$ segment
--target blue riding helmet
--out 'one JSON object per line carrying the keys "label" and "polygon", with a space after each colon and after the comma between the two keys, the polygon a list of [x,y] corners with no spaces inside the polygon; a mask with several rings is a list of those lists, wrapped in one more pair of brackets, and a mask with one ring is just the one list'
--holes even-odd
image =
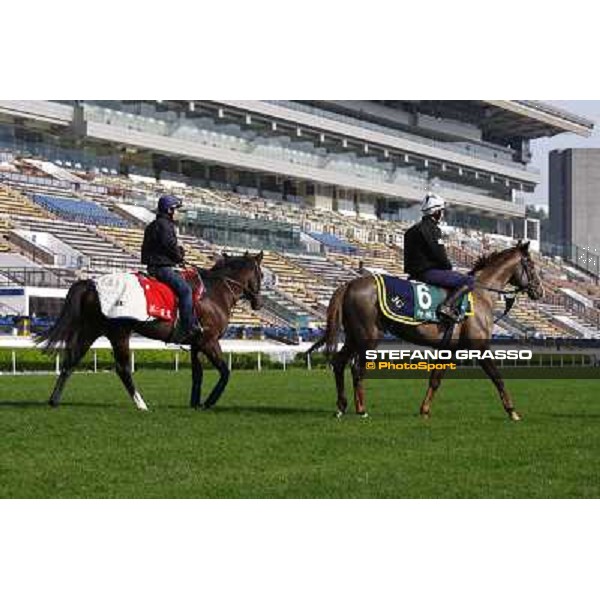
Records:
{"label": "blue riding helmet", "polygon": [[165,214],[172,210],[177,209],[182,207],[182,201],[175,196],[171,195],[165,195],[160,198],[158,204],[158,208],[157,212]]}

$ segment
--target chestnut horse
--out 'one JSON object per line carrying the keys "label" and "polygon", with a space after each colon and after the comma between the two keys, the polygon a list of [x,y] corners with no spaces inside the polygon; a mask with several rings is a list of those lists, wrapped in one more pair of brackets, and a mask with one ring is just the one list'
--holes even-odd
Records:
{"label": "chestnut horse", "polygon": [[[62,355],[61,370],[49,401],[50,406],[58,407],[64,386],[75,368],[97,338],[105,335],[111,343],[116,365],[116,371],[138,409],[147,410],[146,404],[134,384],[131,373],[129,339],[134,332],[145,337],[168,342],[173,332],[172,322],[155,320],[145,322],[128,319],[109,319],[102,314],[99,299],[93,280],[80,280],[71,285],[61,313],[56,323],[37,338],[43,343],[45,352],[54,353],[60,351]],[[201,317],[204,333],[191,342],[192,383],[190,404],[192,408],[208,409],[216,403],[228,383],[229,369],[223,357],[219,340],[225,332],[234,306],[242,298],[249,300],[252,308],[257,311],[262,305],[260,293],[262,275],[261,264],[263,253],[251,255],[247,252],[244,256],[230,257],[225,254],[209,271],[203,271],[208,290],[195,309]],[[203,370],[199,357],[200,353],[204,354],[219,372],[220,377],[204,403],[200,402]]]}
{"label": "chestnut horse", "polygon": [[[363,383],[365,372],[365,351],[375,349],[386,331],[411,343],[436,347],[457,348],[484,350],[489,348],[492,335],[494,299],[509,283],[516,287],[515,292],[526,292],[533,301],[543,296],[542,285],[529,252],[529,243],[518,242],[517,246],[482,257],[478,260],[471,272],[475,277],[474,303],[475,313],[454,327],[451,337],[444,341],[446,326],[436,323],[425,323],[415,326],[405,325],[388,320],[379,308],[375,279],[370,275],[357,278],[337,288],[330,301],[327,314],[327,324],[324,336],[308,350],[308,354],[324,344],[331,359],[337,390],[337,416],[341,417],[348,410],[344,386],[344,369],[350,361],[351,365],[356,413],[366,416]],[[484,358],[478,362],[496,387],[509,418],[517,422],[520,418],[506,389],[499,371],[491,358]],[[419,412],[424,417],[430,417],[432,400],[441,383],[445,370],[433,370],[430,376],[428,389]],[[338,336],[341,326],[346,334],[344,344],[338,352]]]}

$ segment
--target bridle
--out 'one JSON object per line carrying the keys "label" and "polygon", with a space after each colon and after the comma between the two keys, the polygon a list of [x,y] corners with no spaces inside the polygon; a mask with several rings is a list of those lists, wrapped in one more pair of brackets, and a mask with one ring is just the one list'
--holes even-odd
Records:
{"label": "bridle", "polygon": [[[258,293],[252,290],[249,286],[242,283],[230,277],[224,276],[218,278],[225,284],[225,285],[234,298],[236,296],[236,292],[232,289],[231,284],[233,284],[240,287],[239,288],[240,293],[239,297],[243,297],[247,299],[252,303],[257,301]],[[258,268],[258,264],[254,260],[254,272],[257,278],[261,277]]]}
{"label": "bridle", "polygon": [[505,308],[503,313],[493,321],[496,323],[505,317],[510,311],[514,305],[518,294],[523,293],[528,293],[532,292],[532,287],[534,283],[530,268],[530,259],[526,256],[522,256],[518,265],[521,267],[520,280],[526,279],[526,282],[519,285],[515,285],[512,290],[506,290],[484,285],[476,282],[475,287],[488,291],[494,292],[500,296],[505,300]]}

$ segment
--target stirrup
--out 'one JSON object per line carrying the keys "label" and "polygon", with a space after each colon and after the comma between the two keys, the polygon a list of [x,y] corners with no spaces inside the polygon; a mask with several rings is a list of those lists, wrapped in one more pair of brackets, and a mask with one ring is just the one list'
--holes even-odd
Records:
{"label": "stirrup", "polygon": [[457,308],[441,304],[438,308],[437,312],[438,316],[444,320],[456,323],[460,322],[461,316]]}

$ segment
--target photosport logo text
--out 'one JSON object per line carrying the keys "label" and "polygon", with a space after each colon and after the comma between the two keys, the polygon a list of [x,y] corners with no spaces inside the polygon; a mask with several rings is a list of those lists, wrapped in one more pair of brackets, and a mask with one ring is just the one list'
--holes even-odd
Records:
{"label": "photosport logo text", "polygon": [[504,361],[525,365],[533,359],[533,352],[529,349],[490,349],[486,350],[414,349],[375,349],[365,351],[364,359],[367,376],[375,377],[395,374],[399,376],[416,376],[420,373],[430,374],[435,371],[453,372],[466,363],[490,359],[500,363]]}

